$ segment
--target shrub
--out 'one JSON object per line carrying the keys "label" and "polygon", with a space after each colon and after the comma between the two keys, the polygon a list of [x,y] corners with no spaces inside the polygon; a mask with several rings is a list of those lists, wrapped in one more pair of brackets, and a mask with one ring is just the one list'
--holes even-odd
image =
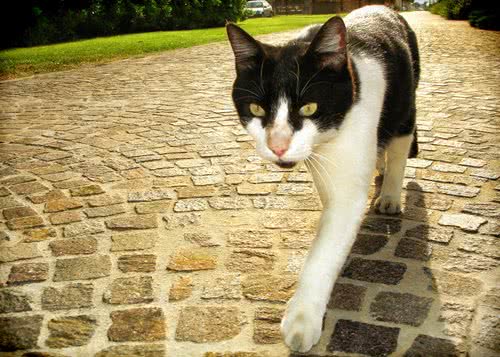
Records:
{"label": "shrub", "polygon": [[452,20],[465,19],[469,19],[470,25],[484,29],[500,30],[500,17],[499,10],[494,1],[486,0],[441,0],[430,7],[431,12]]}
{"label": "shrub", "polygon": [[244,10],[245,0],[90,0],[55,1],[36,0],[23,0],[14,2],[7,2],[7,6],[0,19],[0,25],[14,36],[2,39],[1,48],[17,46],[31,46],[100,36],[104,36],[125,33],[181,29],[189,29],[222,26],[228,21],[236,21],[245,17]]}

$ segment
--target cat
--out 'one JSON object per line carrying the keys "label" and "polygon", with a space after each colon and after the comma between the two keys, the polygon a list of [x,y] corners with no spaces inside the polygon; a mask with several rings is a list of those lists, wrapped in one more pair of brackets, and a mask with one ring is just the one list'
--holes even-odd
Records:
{"label": "cat", "polygon": [[375,168],[384,176],[380,194],[375,202],[376,210],[387,215],[400,213],[402,184],[407,158],[417,155],[416,109],[415,100],[420,71],[417,37],[402,16],[385,6],[368,6],[352,12],[343,19],[337,15],[322,25],[315,25],[305,28],[297,38],[282,46],[273,46],[259,42],[235,24],[227,24],[226,29],[235,58],[236,77],[232,91],[232,98],[242,124],[255,141],[257,151],[261,157],[288,169],[303,160],[309,169],[323,205],[323,209],[316,237],[312,243],[299,278],[296,291],[288,303],[280,326],[285,343],[294,351],[307,352],[318,342],[321,335],[323,317],[333,287],[354,242],[365,211],[369,188]]}

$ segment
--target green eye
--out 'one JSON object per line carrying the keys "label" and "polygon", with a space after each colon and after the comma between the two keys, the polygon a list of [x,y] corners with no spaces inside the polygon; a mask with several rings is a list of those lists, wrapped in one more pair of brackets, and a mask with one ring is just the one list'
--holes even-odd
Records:
{"label": "green eye", "polygon": [[308,117],[309,116],[313,115],[317,110],[317,103],[308,103],[300,108],[299,113],[300,115]]}
{"label": "green eye", "polygon": [[260,105],[253,103],[251,103],[249,107],[251,113],[254,115],[258,117],[262,117],[265,116],[266,112],[265,111]]}

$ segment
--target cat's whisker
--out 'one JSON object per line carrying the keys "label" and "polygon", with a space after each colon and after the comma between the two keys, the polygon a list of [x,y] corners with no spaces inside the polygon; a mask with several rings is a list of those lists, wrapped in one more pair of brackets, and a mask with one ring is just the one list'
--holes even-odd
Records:
{"label": "cat's whisker", "polygon": [[296,95],[299,96],[300,78],[300,65],[296,57],[295,60],[297,67],[297,71],[296,78],[297,76],[296,89]]}
{"label": "cat's whisker", "polygon": [[321,183],[323,186],[323,187],[322,191],[326,193],[328,200],[330,200],[329,190],[328,192],[327,187],[325,180],[324,181],[323,177],[317,168],[312,160],[308,158],[305,159],[306,164],[306,166],[308,162],[311,166],[310,170],[312,175],[313,173],[311,169],[315,169],[314,170],[321,181]]}
{"label": "cat's whisker", "polygon": [[338,164],[334,162],[330,159],[323,155],[316,152],[314,152],[310,154],[316,157],[317,157],[326,161],[330,164],[335,168],[338,168]]}
{"label": "cat's whisker", "polygon": [[319,170],[317,170],[318,175],[323,183],[324,187],[324,191],[327,195],[328,201],[331,201],[330,192],[328,188],[327,181],[330,181],[330,183],[333,183],[333,180],[330,175],[327,169],[322,165],[320,161],[312,156],[308,157],[317,163],[319,167],[323,170],[326,175],[325,180],[326,178],[326,182],[323,178],[323,175],[320,174]]}
{"label": "cat's whisker", "polygon": [[237,97],[238,100],[241,100],[250,98],[258,100],[260,99],[260,97],[250,96],[243,96],[241,97]]}
{"label": "cat's whisker", "polygon": [[261,63],[260,72],[260,87],[264,93],[263,80],[263,74],[265,59],[263,59]]}
{"label": "cat's whisker", "polygon": [[323,70],[323,68],[319,70],[312,76],[309,79],[306,83],[304,87],[302,89],[299,95],[300,96],[302,96],[307,88],[308,85],[311,81],[313,79]]}
{"label": "cat's whisker", "polygon": [[303,92],[303,94],[307,93],[307,91],[316,85],[321,84],[330,84],[330,82],[326,81],[318,81],[320,82],[316,82],[312,83],[305,88],[302,92]]}
{"label": "cat's whisker", "polygon": [[265,94],[265,93],[262,87],[260,86],[259,85],[255,80],[251,80],[251,82],[261,94],[263,97]]}
{"label": "cat's whisker", "polygon": [[258,98],[259,98],[262,96],[257,93],[248,89],[237,87],[235,87],[232,89],[237,90],[247,92],[254,95]]}

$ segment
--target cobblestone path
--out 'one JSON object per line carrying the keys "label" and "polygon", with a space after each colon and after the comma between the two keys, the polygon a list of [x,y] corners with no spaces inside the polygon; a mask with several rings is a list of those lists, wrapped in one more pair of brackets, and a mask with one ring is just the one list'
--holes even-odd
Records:
{"label": "cobblestone path", "polygon": [[[0,226],[0,348],[5,356],[156,356],[231,357],[289,356],[278,332],[285,301],[290,297],[320,214],[319,200],[306,169],[282,170],[257,158],[251,140],[239,126],[229,96],[234,73],[232,55],[226,42],[26,79],[0,83]],[[319,345],[310,354],[318,356],[379,355],[406,356],[498,356],[500,352],[499,224],[500,206],[499,161],[500,33],[476,30],[464,22],[451,22],[423,12],[404,14],[419,36],[424,71],[418,95],[419,158],[409,161],[405,183],[405,212],[399,217],[381,216],[369,211],[346,267],[333,292]],[[262,37],[268,41],[284,40],[290,33]],[[43,351],[47,354],[24,354],[28,351]]]}

